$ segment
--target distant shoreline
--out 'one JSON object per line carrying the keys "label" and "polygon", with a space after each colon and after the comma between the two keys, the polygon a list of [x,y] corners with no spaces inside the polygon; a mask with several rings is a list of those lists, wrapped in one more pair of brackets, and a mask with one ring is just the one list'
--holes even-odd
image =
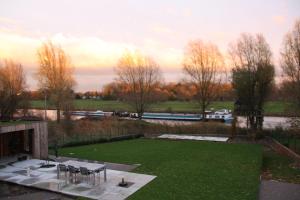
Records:
{"label": "distant shoreline", "polygon": [[[102,110],[107,112],[120,111],[125,111],[134,112],[134,110],[126,103],[114,100],[94,100],[88,99],[90,100],[74,100],[74,110],[82,110],[91,111]],[[164,102],[159,102],[152,105],[150,109],[146,110],[149,112],[157,112],[180,113],[200,113],[200,109],[196,102],[178,101],[168,101]],[[268,101],[265,106],[265,116],[282,117],[295,117],[295,114],[286,111],[292,103],[290,103],[279,101]],[[208,108],[214,108],[214,110],[217,110],[225,108],[233,110],[233,101],[216,101],[211,104]],[[44,109],[44,100],[35,100],[31,102],[30,109]],[[47,109],[50,110],[55,110],[54,106],[50,106],[48,102]]]}

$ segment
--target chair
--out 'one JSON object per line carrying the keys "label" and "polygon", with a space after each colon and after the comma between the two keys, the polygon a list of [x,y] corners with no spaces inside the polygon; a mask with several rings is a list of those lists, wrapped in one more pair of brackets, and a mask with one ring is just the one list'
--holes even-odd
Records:
{"label": "chair", "polygon": [[58,180],[60,177],[60,173],[63,172],[65,173],[65,179],[67,176],[67,172],[69,171],[66,165],[62,164],[58,164],[57,167],[57,176]]}
{"label": "chair", "polygon": [[98,169],[93,172],[99,176],[99,185],[100,183],[101,176],[100,172],[104,170],[102,169]]}
{"label": "chair", "polygon": [[73,166],[69,165],[68,164],[68,167],[69,171],[71,177],[72,175],[72,182],[74,182],[73,179],[74,181],[73,176],[75,176],[75,184],[77,180],[77,174],[81,171],[79,169]]}
{"label": "chair", "polygon": [[93,172],[89,170],[85,167],[80,167],[80,171],[81,175],[88,177],[87,178],[87,182],[89,182],[90,176],[92,173],[93,175]]}

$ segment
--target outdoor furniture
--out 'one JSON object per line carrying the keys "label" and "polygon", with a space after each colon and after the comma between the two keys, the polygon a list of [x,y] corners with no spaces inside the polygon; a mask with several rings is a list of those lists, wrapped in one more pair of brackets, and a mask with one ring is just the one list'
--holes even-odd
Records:
{"label": "outdoor furniture", "polygon": [[96,177],[95,175],[96,173],[99,174],[99,183],[100,181],[100,172],[103,171],[104,173],[104,181],[108,180],[107,179],[106,170],[106,165],[102,164],[94,163],[83,162],[79,161],[69,160],[65,162],[62,164],[69,165],[70,165],[79,169],[81,168],[79,167],[87,168],[90,172],[90,173],[94,175],[94,180],[93,182],[95,185],[96,181]]}
{"label": "outdoor furniture", "polygon": [[100,172],[103,171],[104,171],[104,181],[106,181],[106,168],[101,168],[94,171],[94,172],[99,175],[99,185],[100,183],[100,179],[101,177]]}
{"label": "outdoor furniture", "polygon": [[67,175],[68,169],[66,165],[62,164],[58,164],[57,167],[57,177],[59,180],[61,172],[64,172],[65,176],[66,179]]}
{"label": "outdoor furniture", "polygon": [[[76,183],[77,179],[77,174],[80,173],[80,170],[77,168],[71,165],[68,165],[68,166],[70,177],[72,177],[72,182],[75,183]],[[75,176],[75,181],[74,179]]]}
{"label": "outdoor furniture", "polygon": [[89,170],[85,167],[80,167],[80,171],[81,175],[86,176],[87,180],[87,183],[89,183],[90,177],[90,175],[94,173],[94,172]]}

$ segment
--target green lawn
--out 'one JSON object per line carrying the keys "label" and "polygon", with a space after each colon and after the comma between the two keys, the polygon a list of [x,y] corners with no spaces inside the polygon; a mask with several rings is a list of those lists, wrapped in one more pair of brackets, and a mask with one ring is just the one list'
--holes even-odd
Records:
{"label": "green lawn", "polygon": [[0,121],[0,127],[3,126],[8,126],[22,124],[26,124],[31,123],[33,122],[27,121],[4,121],[6,122]]}
{"label": "green lawn", "polygon": [[[123,102],[118,101],[98,100],[75,100],[74,105],[75,109],[88,110],[96,110],[113,111],[118,110],[129,111],[133,111],[132,107],[127,104]],[[189,112],[193,113],[200,112],[200,107],[196,102],[174,101],[165,101],[167,102],[162,102],[154,104],[151,107],[148,111],[161,112]],[[284,115],[286,110],[290,104],[286,102],[281,102],[267,102],[265,106],[265,110],[266,114],[273,115]],[[207,108],[213,108],[216,110],[224,108],[233,109],[233,101],[217,101],[219,102],[214,102]],[[44,108],[44,101],[31,101],[31,108]]]}
{"label": "green lawn", "polygon": [[285,182],[289,182],[296,183],[300,184],[300,169],[293,166],[294,162],[291,158],[284,156],[278,154],[270,150],[265,150],[264,152],[263,161],[263,165],[264,177],[267,179],[272,179],[281,181]]}
{"label": "green lawn", "polygon": [[[82,110],[101,110],[105,111],[126,110],[132,110],[132,108],[127,104],[119,101],[101,100],[76,100],[75,99],[74,104],[75,109]],[[36,101],[31,101],[31,107],[34,108],[40,108],[44,109],[44,101],[40,100],[34,100]],[[49,105],[48,104],[48,108],[54,108],[53,106]]]}
{"label": "green lawn", "polygon": [[223,200],[221,199],[236,200],[250,200],[257,199],[259,184],[259,179],[262,162],[262,149],[260,145],[219,143],[194,141],[175,141],[142,139],[124,141],[109,143],[66,148],[60,150],[61,155],[94,160],[100,160],[110,162],[134,164],[142,164],[135,171],[141,173],[149,174],[158,176],[153,181],[131,196],[129,199],[150,199],[148,200],[188,199]]}

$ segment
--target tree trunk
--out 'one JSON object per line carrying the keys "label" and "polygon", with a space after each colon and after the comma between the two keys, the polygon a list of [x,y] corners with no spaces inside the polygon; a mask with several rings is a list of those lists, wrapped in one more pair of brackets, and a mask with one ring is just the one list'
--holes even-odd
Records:
{"label": "tree trunk", "polygon": [[233,113],[233,120],[231,126],[232,124],[231,131],[231,138],[234,138],[236,135],[236,126],[237,118],[235,113]]}
{"label": "tree trunk", "polygon": [[206,117],[205,108],[206,108],[205,104],[202,104],[202,121],[206,121]]}
{"label": "tree trunk", "polygon": [[138,134],[143,134],[142,118],[143,113],[141,112],[139,112],[138,115]]}
{"label": "tree trunk", "polygon": [[257,118],[258,124],[258,129],[261,131],[263,128],[263,118],[264,120],[262,112],[259,112],[257,117],[258,119]]}
{"label": "tree trunk", "polygon": [[143,113],[139,112],[138,115],[138,119],[141,120],[142,120],[142,117]]}
{"label": "tree trunk", "polygon": [[252,114],[249,116],[250,128],[253,132],[254,131],[257,129],[256,117]]}
{"label": "tree trunk", "polygon": [[60,108],[57,108],[57,123],[60,123]]}

